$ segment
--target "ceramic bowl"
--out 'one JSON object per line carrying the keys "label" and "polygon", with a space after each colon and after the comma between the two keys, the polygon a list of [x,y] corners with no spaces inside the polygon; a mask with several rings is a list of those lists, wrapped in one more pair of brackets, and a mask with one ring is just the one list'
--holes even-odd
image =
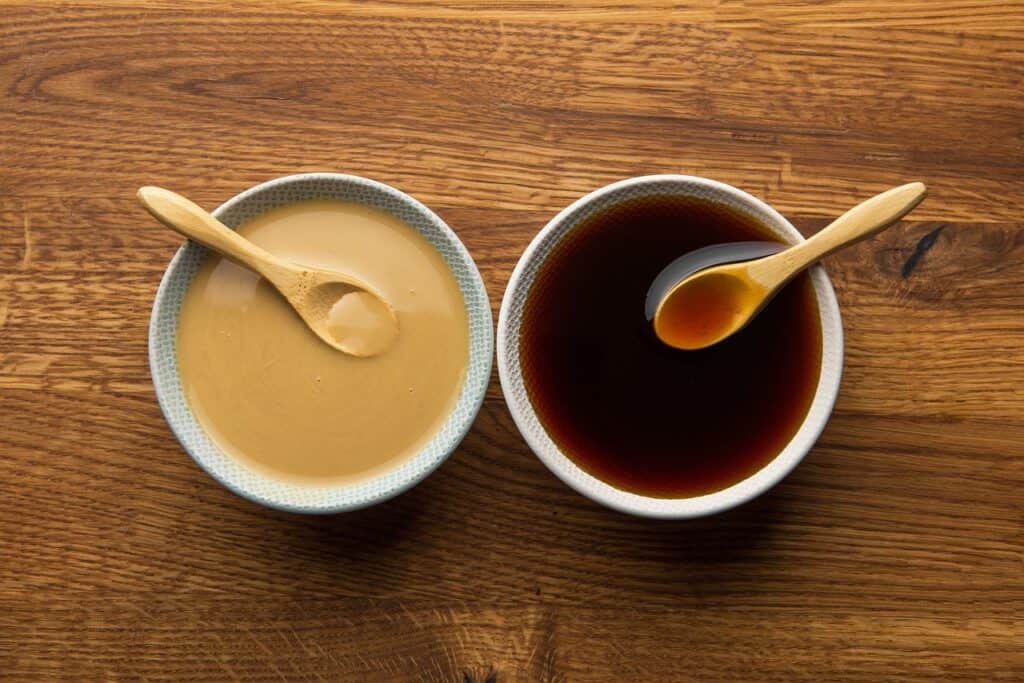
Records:
{"label": "ceramic bowl", "polygon": [[180,443],[202,469],[235,493],[269,507],[304,513],[334,513],[365,507],[397,495],[422,480],[452,453],[469,429],[481,405],[490,376],[493,347],[492,320],[487,292],[473,259],[455,233],[430,209],[405,193],[381,183],[350,175],[320,173],[289,176],[263,183],[233,197],[212,213],[232,229],[253,217],[281,205],[309,199],[335,199],[359,202],[389,212],[419,231],[440,252],[458,282],[465,304],[470,327],[468,368],[457,403],[444,425],[420,452],[381,476],[356,484],[324,486],[295,484],[267,477],[225,454],[208,436],[193,415],[181,388],[176,359],[176,336],[179,311],[188,286],[207,250],[189,241],[181,247],[166,270],[156,296],[149,329],[149,353],[152,378],[161,409]]}
{"label": "ceramic bowl", "polygon": [[808,414],[792,439],[772,461],[751,476],[723,490],[695,497],[671,499],[649,497],[621,490],[585,472],[558,447],[541,424],[525,387],[520,364],[520,328],[524,306],[531,294],[531,287],[541,267],[559,242],[595,213],[626,200],[653,195],[673,195],[697,197],[724,204],[753,216],[783,241],[794,244],[802,240],[800,233],[781,215],[765,203],[745,192],[720,182],[697,177],[678,175],[659,175],[627,179],[594,191],[569,206],[548,223],[533,240],[517,264],[505,293],[500,311],[497,338],[498,367],[502,388],[516,425],[531,448],[545,465],[569,486],[595,501],[623,512],[658,518],[678,518],[697,517],[722,511],[754,498],[775,485],[799,463],[811,448],[826,424],[838,393],[843,361],[843,333],[837,300],[825,271],[819,266],[810,271],[821,322],[823,344],[819,380]]}

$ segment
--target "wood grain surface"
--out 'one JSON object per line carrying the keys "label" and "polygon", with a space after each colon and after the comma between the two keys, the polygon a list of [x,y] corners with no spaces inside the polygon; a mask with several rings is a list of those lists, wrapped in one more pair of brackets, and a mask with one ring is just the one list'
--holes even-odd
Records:
{"label": "wood grain surface", "polygon": [[[1024,665],[1024,4],[1016,0],[590,2],[319,2],[248,4],[209,2],[5,3],[0,8],[0,680],[638,681],[1023,680]],[[429,480],[385,505],[340,517],[308,518],[262,509],[222,489],[192,463],[165,425],[152,391],[146,355],[148,313],[160,275],[181,240],[146,216],[133,199],[137,186],[155,183],[183,192],[209,208],[259,181],[309,169],[352,172],[393,184],[438,210],[476,257],[496,309],[515,261],[536,231],[569,201],[611,180],[646,173],[687,172],[721,179],[762,196],[809,234],[858,200],[904,181],[924,180],[932,191],[913,219],[826,262],[843,307],[847,366],[834,418],[803,465],[767,496],[719,517],[689,522],[644,521],[605,510],[565,488],[532,456],[511,421],[496,381],[463,447]]]}

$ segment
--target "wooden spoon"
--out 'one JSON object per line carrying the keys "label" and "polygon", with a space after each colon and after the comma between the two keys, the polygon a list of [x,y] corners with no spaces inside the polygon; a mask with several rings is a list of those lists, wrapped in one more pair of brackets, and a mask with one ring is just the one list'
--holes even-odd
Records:
{"label": "wooden spoon", "polygon": [[925,198],[926,188],[921,182],[915,182],[891,189],[852,208],[814,236],[779,253],[752,260],[726,263],[703,269],[684,278],[668,290],[654,311],[654,332],[666,344],[681,349],[693,350],[707,347],[726,339],[749,323],[778,290],[797,274],[825,256],[875,234],[892,225],[918,205]]}
{"label": "wooden spoon", "polygon": [[392,307],[368,285],[351,276],[336,272],[302,266],[282,260],[250,242],[191,201],[169,190],[148,186],[140,189],[137,195],[144,207],[156,218],[170,228],[257,273],[269,281],[288,302],[317,336],[331,347],[357,357],[366,357],[381,354],[393,344],[398,335],[398,320]]}

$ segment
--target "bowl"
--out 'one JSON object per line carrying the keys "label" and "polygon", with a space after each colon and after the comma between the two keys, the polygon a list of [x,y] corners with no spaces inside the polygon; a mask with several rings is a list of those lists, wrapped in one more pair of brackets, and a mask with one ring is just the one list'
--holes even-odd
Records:
{"label": "bowl", "polygon": [[343,485],[307,485],[270,478],[225,454],[206,433],[192,413],[182,389],[177,367],[176,342],[179,311],[188,286],[208,250],[188,241],[177,252],[163,276],[155,300],[149,328],[149,359],[155,391],[165,418],[181,444],[198,465],[220,483],[242,497],[273,508],[304,513],[336,513],[361,508],[386,500],[412,487],[435,469],[454,451],[468,431],[482,403],[490,375],[493,350],[492,318],[488,296],[474,261],[455,233],[431,210],[411,196],[382,183],[351,175],[324,173],[290,175],[257,185],[230,199],[212,213],[232,229],[251,218],[278,206],[308,199],[334,199],[358,202],[390,213],[416,229],[438,250],[457,280],[466,308],[469,325],[469,362],[459,397],[446,422],[428,443],[411,458],[376,478]]}
{"label": "bowl", "polygon": [[631,178],[608,185],[577,200],[552,219],[531,242],[514,269],[500,308],[497,338],[498,369],[503,393],[517,427],[532,450],[553,473],[573,489],[599,503],[623,512],[654,518],[693,518],[720,512],[755,498],[783,479],[807,454],[826,425],[838,393],[843,361],[843,332],[837,299],[825,271],[817,265],[810,272],[822,333],[822,351],[819,378],[807,415],[788,444],[760,470],[729,487],[708,494],[684,498],[654,498],[622,490],[586,472],[561,450],[540,422],[527,391],[521,369],[520,334],[524,306],[531,294],[532,285],[545,261],[563,239],[593,215],[620,202],[652,195],[688,196],[718,202],[754,217],[781,240],[794,245],[804,238],[780,213],[746,192],[715,180],[683,175],[656,175]]}

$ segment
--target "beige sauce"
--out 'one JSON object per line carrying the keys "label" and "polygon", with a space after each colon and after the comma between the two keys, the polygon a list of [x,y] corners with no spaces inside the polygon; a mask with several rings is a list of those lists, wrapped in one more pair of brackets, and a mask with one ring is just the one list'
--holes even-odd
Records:
{"label": "beige sauce", "polygon": [[[349,273],[374,287],[393,306],[399,322],[399,336],[383,355],[359,359],[333,349],[315,336],[277,292],[257,275],[214,254],[207,256],[190,286],[181,309],[177,345],[180,377],[192,410],[204,428],[225,452],[273,477],[316,483],[341,483],[371,478],[402,463],[430,440],[445,421],[460,392],[468,360],[468,324],[459,287],[440,254],[413,228],[384,212],[355,203],[332,201],[307,201],[275,209],[243,225],[238,232],[272,253],[300,264]],[[363,297],[344,296],[331,314],[335,325],[350,325],[362,316]],[[359,333],[347,327],[338,333]]]}

